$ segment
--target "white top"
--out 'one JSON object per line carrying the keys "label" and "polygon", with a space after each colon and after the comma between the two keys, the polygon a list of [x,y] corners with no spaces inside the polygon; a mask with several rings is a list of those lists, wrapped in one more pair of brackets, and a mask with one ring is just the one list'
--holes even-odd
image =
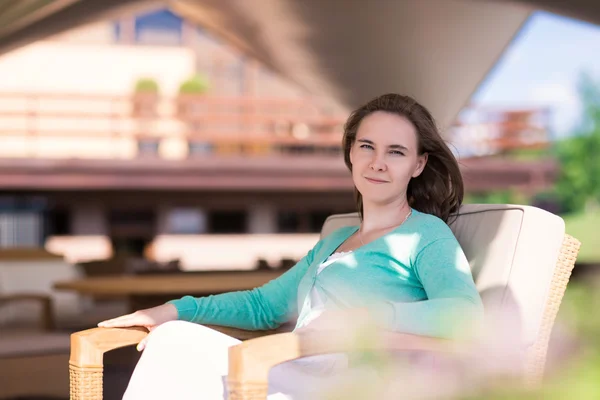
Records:
{"label": "white top", "polygon": [[[310,299],[312,308],[312,312],[310,317],[305,325],[317,318],[324,310],[324,303],[322,299],[319,295],[314,285],[310,293]],[[317,271],[317,275],[319,274],[327,267],[337,260],[353,252],[349,251],[347,252],[336,252],[331,255],[324,261],[319,265]]]}
{"label": "white top", "polygon": [[[338,370],[342,370],[348,367],[348,357],[342,353],[328,354],[320,355],[293,360],[292,363],[298,367],[303,368],[308,368],[307,371],[312,374],[331,374]],[[306,321],[305,326],[316,319],[324,310],[324,304],[314,285],[310,292],[311,304],[313,305],[311,315]],[[349,251],[347,252],[337,252],[331,255],[324,261],[320,264],[317,270],[317,275],[323,271],[327,267],[340,258],[353,252]]]}
{"label": "white top", "polygon": [[323,269],[324,269],[331,264],[336,260],[348,254],[352,253],[352,251],[349,251],[345,252],[338,252],[334,253],[331,255],[324,261],[319,265],[317,272],[317,274],[321,273]]}

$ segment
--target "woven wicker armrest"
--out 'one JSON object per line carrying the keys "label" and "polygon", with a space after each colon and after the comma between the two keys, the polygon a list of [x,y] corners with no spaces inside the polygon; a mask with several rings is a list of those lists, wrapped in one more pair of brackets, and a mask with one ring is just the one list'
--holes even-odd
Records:
{"label": "woven wicker armrest", "polygon": [[139,343],[148,333],[145,328],[135,327],[131,328],[95,328],[73,333],[71,337],[71,352],[69,364],[70,370],[70,400],[101,400],[103,395],[102,387],[103,373],[103,357],[105,352],[119,348]]}
{"label": "woven wicker armrest", "polygon": [[448,340],[405,334],[389,332],[381,332],[380,340],[358,341],[341,339],[339,335],[318,333],[286,333],[250,340],[229,348],[228,400],[266,400],[268,389],[268,374],[270,369],[277,364],[303,357],[331,353],[358,351],[396,350],[403,351],[409,351],[414,350],[446,353],[463,351],[466,347],[461,343]]}
{"label": "woven wicker armrest", "polygon": [[52,308],[52,300],[49,296],[44,294],[24,293],[20,293],[0,296],[0,306],[11,303],[24,302],[36,302],[40,304],[42,308],[41,317],[41,324],[44,329],[49,331],[55,328],[55,323]]}
{"label": "woven wicker armrest", "polygon": [[[70,376],[70,386],[71,400],[102,400],[103,360],[104,353],[119,348],[138,344],[148,333],[146,328],[134,327],[132,328],[95,328],[78,332],[71,335]],[[280,332],[283,330],[249,331],[234,328],[206,325],[211,328],[241,340],[246,340]]]}

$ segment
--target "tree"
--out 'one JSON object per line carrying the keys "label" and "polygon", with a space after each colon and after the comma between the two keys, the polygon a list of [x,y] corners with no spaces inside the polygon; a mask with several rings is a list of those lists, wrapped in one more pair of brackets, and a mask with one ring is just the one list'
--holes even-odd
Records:
{"label": "tree", "polygon": [[570,138],[557,142],[556,152],[561,168],[556,187],[558,196],[565,211],[572,212],[581,210],[587,206],[597,206],[600,202],[600,81],[596,81],[590,74],[582,74],[579,81],[578,90],[583,111],[580,127],[575,131],[575,135]]}

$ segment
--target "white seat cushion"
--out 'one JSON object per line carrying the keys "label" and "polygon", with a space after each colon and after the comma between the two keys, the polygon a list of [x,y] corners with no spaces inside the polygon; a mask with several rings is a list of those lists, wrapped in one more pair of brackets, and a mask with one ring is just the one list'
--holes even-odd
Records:
{"label": "white seat cushion", "polygon": [[[518,313],[522,338],[526,345],[531,345],[538,336],[552,278],[565,233],[564,222],[560,217],[535,207],[516,205],[469,204],[462,206],[458,216],[450,225],[469,261],[477,287],[487,309],[510,309],[510,313]],[[359,224],[358,213],[331,215],[324,224],[321,234],[324,237],[339,227]]]}

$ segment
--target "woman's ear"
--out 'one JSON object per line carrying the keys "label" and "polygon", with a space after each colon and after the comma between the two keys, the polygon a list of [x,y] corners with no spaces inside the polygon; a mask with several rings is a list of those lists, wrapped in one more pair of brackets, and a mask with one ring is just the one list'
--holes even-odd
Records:
{"label": "woman's ear", "polygon": [[424,154],[418,156],[417,165],[417,167],[414,172],[412,176],[414,178],[418,177],[423,171],[425,167],[428,160],[428,153],[424,153]]}

